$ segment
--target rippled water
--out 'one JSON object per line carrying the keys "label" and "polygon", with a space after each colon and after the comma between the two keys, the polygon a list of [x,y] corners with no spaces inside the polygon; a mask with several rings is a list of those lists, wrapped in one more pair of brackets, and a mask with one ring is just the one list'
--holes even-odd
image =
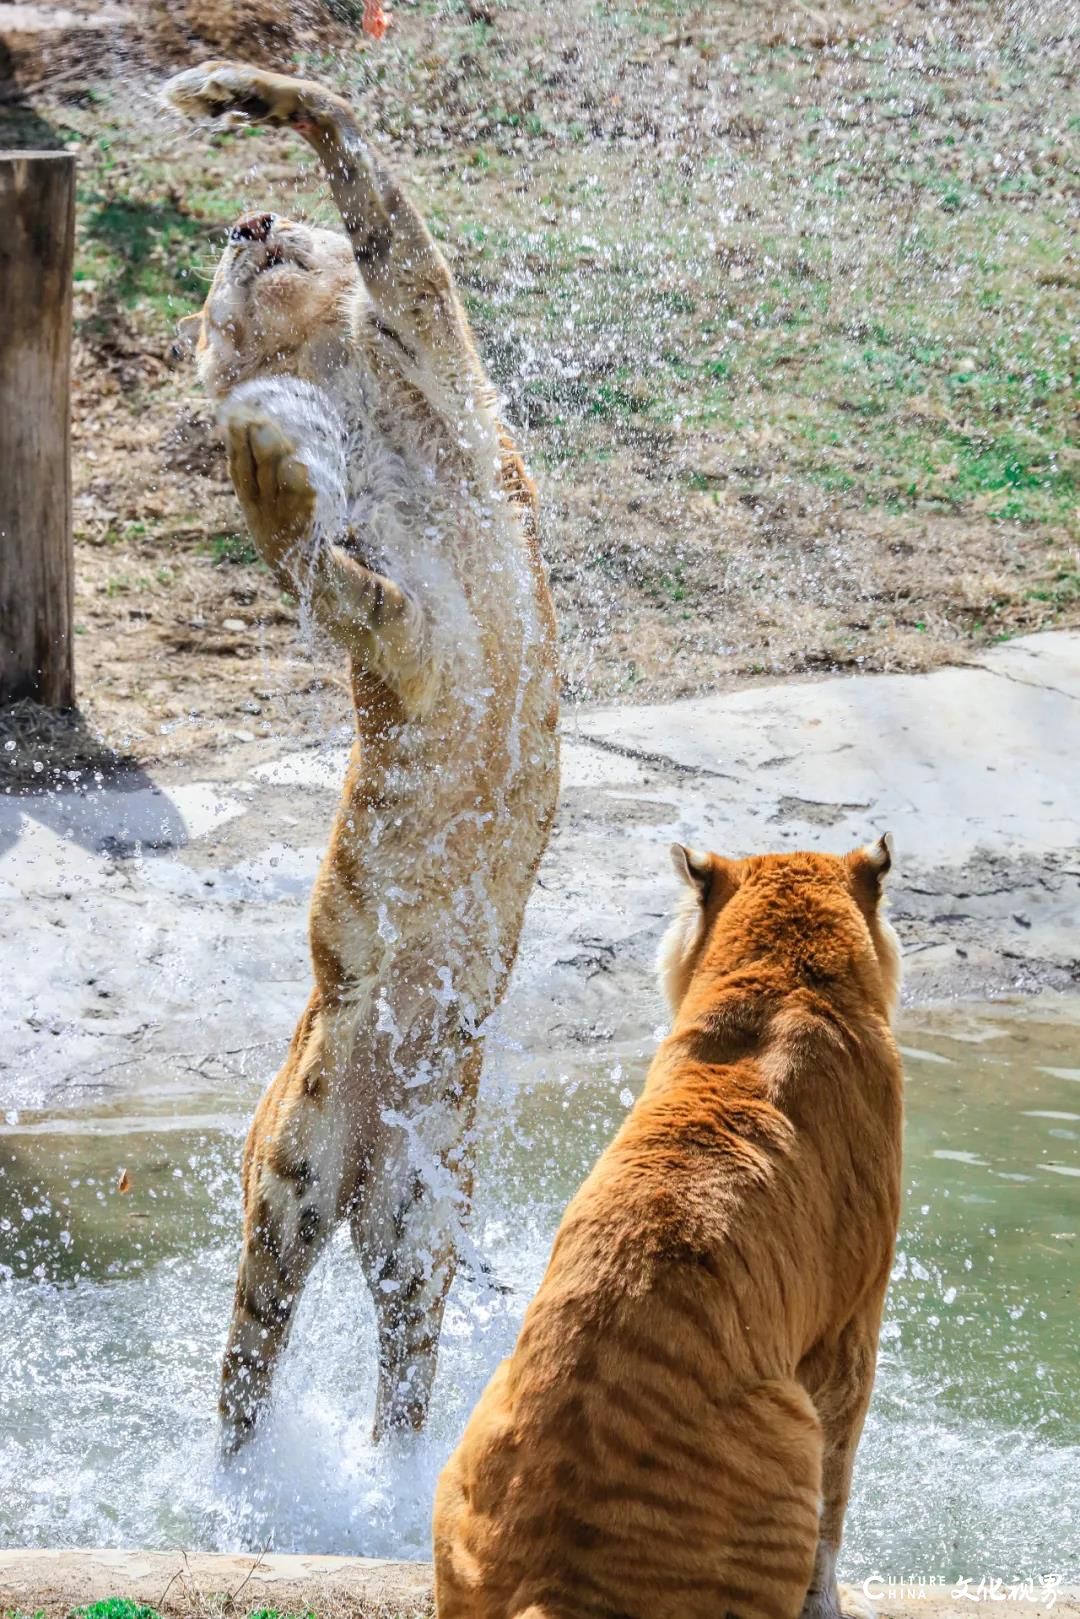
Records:
{"label": "rippled water", "polygon": [[[231,1297],[239,1218],[237,1161],[253,1092],[193,1094],[183,1114],[148,1097],[74,1113],[9,1115],[0,1140],[0,1464],[0,1544],[94,1544],[426,1554],[433,1481],[485,1379],[512,1341],[525,1302],[540,1276],[560,1209],[637,1091],[650,1051],[607,1047],[551,1054],[542,1064],[506,1048],[493,1052],[485,1082],[476,1234],[501,1287],[461,1277],[452,1295],[430,1431],[424,1439],[375,1453],[368,1439],[373,1396],[373,1321],[359,1270],[344,1234],[319,1267],[304,1296],[271,1419],[242,1460],[223,1470],[215,1455],[217,1366]],[[1080,1005],[965,1007],[907,1015],[902,1032],[909,1080],[905,1211],[875,1396],[858,1462],[843,1565],[848,1575],[1025,1576],[1080,1573],[1077,1292],[1080,1279]],[[116,1190],[125,1167],[132,1190]]]}

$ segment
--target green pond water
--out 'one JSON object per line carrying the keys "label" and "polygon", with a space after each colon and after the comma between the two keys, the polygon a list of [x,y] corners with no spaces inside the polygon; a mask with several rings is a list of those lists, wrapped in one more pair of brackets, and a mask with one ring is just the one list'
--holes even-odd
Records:
{"label": "green pond water", "polygon": [[[500,1285],[492,1286],[477,1265],[454,1286],[429,1434],[398,1449],[373,1450],[368,1437],[373,1390],[371,1309],[347,1241],[336,1243],[306,1289],[272,1417],[241,1463],[225,1470],[215,1458],[217,1365],[231,1297],[239,1218],[236,1164],[255,1090],[208,1091],[156,1104],[152,1094],[66,1114],[9,1114],[0,1135],[0,1543],[279,1549],[424,1556],[433,1481],[487,1375],[512,1341],[522,1310],[541,1273],[559,1212],[636,1094],[653,1047],[644,1042],[528,1058],[504,1045],[490,1053],[482,1114],[475,1241]],[[905,1208],[874,1400],[858,1462],[843,1563],[848,1577],[1028,1578],[1080,1576],[1080,1002],[955,1007],[904,1015],[900,1032],[908,1076]]]}

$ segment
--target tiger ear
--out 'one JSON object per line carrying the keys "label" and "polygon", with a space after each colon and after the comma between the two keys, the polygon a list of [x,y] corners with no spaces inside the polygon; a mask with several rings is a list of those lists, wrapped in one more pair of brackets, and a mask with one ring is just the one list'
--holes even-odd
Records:
{"label": "tiger ear", "polygon": [[874,842],[852,852],[846,858],[858,898],[875,908],[882,898],[885,878],[891,869],[894,856],[894,846],[891,834],[885,833]]}
{"label": "tiger ear", "polygon": [[713,864],[710,855],[676,843],[671,846],[670,853],[673,867],[677,876],[688,886],[696,892],[702,905],[707,900],[713,877]]}

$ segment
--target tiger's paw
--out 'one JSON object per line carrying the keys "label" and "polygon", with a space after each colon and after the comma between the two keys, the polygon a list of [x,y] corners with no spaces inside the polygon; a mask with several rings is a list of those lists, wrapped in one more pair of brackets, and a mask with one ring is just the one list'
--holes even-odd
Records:
{"label": "tiger's paw", "polygon": [[876,1610],[862,1589],[856,1586],[838,1584],[830,1591],[811,1592],[804,1603],[800,1619],[877,1619]]}
{"label": "tiger's paw", "polygon": [[319,88],[301,80],[241,63],[217,60],[177,73],[162,86],[161,97],[168,104],[190,118],[225,118],[232,124],[286,125],[301,120],[313,93],[320,94]]}
{"label": "tiger's paw", "polygon": [[219,416],[226,443],[230,473],[237,493],[255,537],[262,547],[300,539],[310,530],[314,520],[317,496],[310,471],[281,425],[247,405],[225,406]]}
{"label": "tiger's paw", "polygon": [[863,1589],[857,1586],[838,1584],[837,1589],[839,1601],[839,1611],[843,1619],[877,1619],[876,1610]]}

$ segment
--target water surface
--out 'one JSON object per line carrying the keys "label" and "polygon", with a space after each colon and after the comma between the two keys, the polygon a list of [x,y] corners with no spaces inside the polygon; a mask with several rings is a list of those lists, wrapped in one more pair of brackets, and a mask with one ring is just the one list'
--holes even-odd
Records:
{"label": "water surface", "polygon": [[[216,1460],[214,1411],[218,1363],[231,1297],[239,1222],[237,1160],[255,1089],[214,1089],[177,1101],[146,1096],[70,1113],[9,1115],[0,1132],[0,1544],[141,1546],[426,1555],[433,1481],[491,1369],[512,1342],[522,1310],[541,1273],[560,1210],[637,1093],[652,1045],[555,1052],[540,1061],[503,1046],[490,1054],[482,1111],[476,1239],[498,1282],[462,1275],[452,1295],[429,1434],[377,1454],[367,1437],[374,1395],[372,1310],[346,1238],[333,1245],[305,1291],[271,1419],[243,1459],[225,1471]],[[1077,1399],[1080,1188],[1080,1004],[971,1006],[905,1015],[901,1031],[909,1083],[905,1207],[876,1390],[858,1462],[843,1564],[849,1577],[1080,1574]]]}

